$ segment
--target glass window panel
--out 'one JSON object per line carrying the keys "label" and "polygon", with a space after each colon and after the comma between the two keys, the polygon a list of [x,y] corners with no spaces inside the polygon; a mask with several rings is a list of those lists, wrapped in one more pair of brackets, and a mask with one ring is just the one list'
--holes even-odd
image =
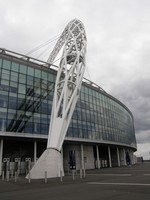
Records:
{"label": "glass window panel", "polygon": [[27,66],[20,64],[20,72],[24,74],[28,73],[27,72]]}
{"label": "glass window panel", "polygon": [[0,118],[0,129],[1,131],[5,131],[6,129],[6,120],[2,118]]}
{"label": "glass window panel", "polygon": [[34,122],[36,123],[40,123],[40,118],[41,120],[40,115],[41,114],[36,113],[34,113]]}
{"label": "glass window panel", "polygon": [[89,89],[89,95],[92,95],[93,93],[92,89]]}
{"label": "glass window panel", "polygon": [[9,81],[7,80],[1,80],[1,84],[4,85],[9,86]]}
{"label": "glass window panel", "polygon": [[78,128],[73,128],[73,136],[78,138],[79,137],[79,133]]}
{"label": "glass window panel", "polygon": [[26,92],[26,86],[22,84],[19,84],[18,92],[22,94],[25,94]]}
{"label": "glass window panel", "polygon": [[7,60],[3,60],[3,68],[6,69],[10,70],[11,62]]}
{"label": "glass window panel", "polygon": [[1,94],[0,95],[0,107],[8,107],[8,96]]}
{"label": "glass window panel", "polygon": [[1,89],[0,93],[3,95],[9,96],[8,95],[8,91],[2,91]]}
{"label": "glass window panel", "polygon": [[73,137],[73,132],[72,127],[69,127],[67,131],[67,136],[69,137]]}
{"label": "glass window panel", "polygon": [[8,118],[11,119],[16,119],[16,110],[10,109],[8,109]]}
{"label": "glass window panel", "polygon": [[25,99],[25,95],[21,94],[18,94],[18,98]]}
{"label": "glass window panel", "polygon": [[53,80],[55,83],[56,75],[53,75],[54,80]]}
{"label": "glass window panel", "polygon": [[83,131],[83,136],[84,138],[88,138],[88,131],[86,129],[83,129],[82,133]]}
{"label": "glass window panel", "polygon": [[19,74],[19,83],[27,84],[26,83],[26,75],[23,74]]}
{"label": "glass window panel", "polygon": [[[25,110],[25,99],[18,98],[17,106],[19,110]],[[18,93],[18,95],[19,95],[19,94]]]}
{"label": "glass window panel", "polygon": [[34,103],[33,98],[30,98],[26,100],[26,104],[25,109],[26,111],[30,111],[33,112],[34,110]]}
{"label": "glass window panel", "polygon": [[40,124],[38,123],[34,123],[33,126],[34,126],[33,129],[33,134],[40,134]]}
{"label": "glass window panel", "polygon": [[9,89],[9,81],[7,80],[1,80],[1,82],[2,88],[6,90],[7,89]]}
{"label": "glass window panel", "polygon": [[88,94],[88,89],[89,88],[85,87],[85,93]]}
{"label": "glass window panel", "polygon": [[39,78],[34,78],[34,86],[39,86],[40,88],[41,83],[41,79]]}
{"label": "glass window panel", "polygon": [[17,103],[17,99],[14,97],[10,96],[9,99],[9,103],[8,107],[11,109],[16,109]]}
{"label": "glass window panel", "polygon": [[2,66],[2,59],[0,59],[0,69]]}
{"label": "glass window panel", "polygon": [[84,93],[84,86],[82,84],[81,87],[80,91]]}
{"label": "glass window panel", "polygon": [[54,80],[54,75],[49,73],[47,74],[48,78],[48,81],[53,82]]}
{"label": "glass window panel", "polygon": [[0,118],[6,118],[7,112],[7,108],[0,108]]}
{"label": "glass window panel", "polygon": [[47,114],[47,104],[43,104],[42,102],[41,108],[41,112]]}
{"label": "glass window panel", "polygon": [[18,87],[18,84],[16,82],[10,81],[10,86],[14,87]]}
{"label": "glass window panel", "polygon": [[33,85],[33,83],[34,77],[30,76],[27,76],[27,84],[29,85]]}
{"label": "glass window panel", "polygon": [[41,78],[41,70],[39,70],[35,69],[35,77],[40,78]]}
{"label": "glass window panel", "polygon": [[41,86],[41,88],[46,89],[47,89],[47,81],[42,81]]}
{"label": "glass window panel", "polygon": [[34,93],[37,94],[38,97],[41,93],[41,89],[37,87],[34,88]]}
{"label": "glass window panel", "polygon": [[18,80],[18,73],[11,71],[11,79],[10,77],[11,81],[17,82]]}
{"label": "glass window panel", "polygon": [[10,80],[9,79],[9,74],[2,73],[2,79]]}
{"label": "glass window panel", "polygon": [[47,135],[48,133],[48,127],[49,129],[48,125],[44,124],[41,124],[41,134]]}
{"label": "glass window panel", "polygon": [[14,71],[19,72],[19,64],[14,62],[12,62],[12,67],[10,68]]}
{"label": "glass window panel", "polygon": [[47,73],[43,71],[42,72],[42,79],[47,80]]}
{"label": "glass window panel", "polygon": [[25,132],[28,133],[32,133],[33,131],[33,123],[31,122],[27,122],[25,125]]}
{"label": "glass window panel", "polygon": [[11,76],[10,80],[16,82],[18,81],[18,77],[11,75]]}
{"label": "glass window panel", "polygon": [[27,74],[31,76],[34,76],[34,69],[30,67],[28,67]]}
{"label": "glass window panel", "polygon": [[13,97],[16,97],[16,102],[17,100],[17,94],[15,93],[10,92],[9,95]]}

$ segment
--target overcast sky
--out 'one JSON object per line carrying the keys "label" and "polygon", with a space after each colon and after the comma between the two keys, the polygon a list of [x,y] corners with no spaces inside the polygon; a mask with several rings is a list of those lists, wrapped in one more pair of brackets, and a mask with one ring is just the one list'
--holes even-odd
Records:
{"label": "overcast sky", "polygon": [[[87,52],[87,63],[85,76],[92,81],[96,83],[104,89],[108,93],[119,99],[121,101],[130,109],[134,116],[135,124],[135,128],[138,147],[137,155],[144,156],[145,159],[150,158],[150,71],[150,0],[0,0],[0,47],[25,54],[37,46],[47,41],[58,37],[70,20],[76,18],[80,19],[83,23],[85,27],[88,41]],[[29,56],[32,56],[46,61],[52,49],[46,49]],[[46,53],[39,56],[44,50]]]}

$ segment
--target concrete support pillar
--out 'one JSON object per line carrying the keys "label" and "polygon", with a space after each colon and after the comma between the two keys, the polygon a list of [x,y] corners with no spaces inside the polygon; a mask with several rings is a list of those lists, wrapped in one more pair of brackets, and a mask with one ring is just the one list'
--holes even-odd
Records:
{"label": "concrete support pillar", "polygon": [[35,139],[34,144],[34,165],[36,163],[37,157],[37,141]]}
{"label": "concrete support pillar", "polygon": [[2,163],[3,149],[3,139],[1,139],[0,144],[0,177],[2,174]]}
{"label": "concrete support pillar", "polygon": [[100,168],[100,163],[99,154],[99,150],[98,145],[96,145],[96,149],[97,159],[97,166],[99,170]]}
{"label": "concrete support pillar", "polygon": [[123,148],[124,160],[124,165],[126,166],[127,165],[126,158],[126,153],[124,148]]}
{"label": "concrete support pillar", "polygon": [[84,169],[84,155],[83,144],[81,144],[81,168]]}
{"label": "concrete support pillar", "polygon": [[133,155],[133,151],[131,149],[130,151],[130,157],[131,165],[135,164],[134,163]]}
{"label": "concrete support pillar", "polygon": [[117,146],[117,155],[118,167],[120,167],[120,159],[119,150]]}
{"label": "concrete support pillar", "polygon": [[111,169],[112,165],[111,158],[110,146],[108,146],[108,152],[109,162],[109,166]]}

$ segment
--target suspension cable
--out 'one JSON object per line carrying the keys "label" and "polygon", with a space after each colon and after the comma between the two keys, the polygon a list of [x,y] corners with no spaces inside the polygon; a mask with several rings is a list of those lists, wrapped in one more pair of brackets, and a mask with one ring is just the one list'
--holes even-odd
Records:
{"label": "suspension cable", "polygon": [[37,51],[43,47],[53,42],[58,39],[60,35],[58,35],[56,36],[41,44],[37,46],[25,54],[25,56],[27,56]]}

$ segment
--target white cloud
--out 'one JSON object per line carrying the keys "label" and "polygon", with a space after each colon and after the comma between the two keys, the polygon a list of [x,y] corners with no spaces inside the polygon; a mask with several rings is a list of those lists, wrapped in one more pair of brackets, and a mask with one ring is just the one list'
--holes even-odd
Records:
{"label": "white cloud", "polygon": [[141,155],[144,159],[145,160],[150,160],[150,143],[147,143],[147,142],[143,144],[138,144],[137,147],[138,150],[137,151],[135,154],[136,156],[141,157]]}

